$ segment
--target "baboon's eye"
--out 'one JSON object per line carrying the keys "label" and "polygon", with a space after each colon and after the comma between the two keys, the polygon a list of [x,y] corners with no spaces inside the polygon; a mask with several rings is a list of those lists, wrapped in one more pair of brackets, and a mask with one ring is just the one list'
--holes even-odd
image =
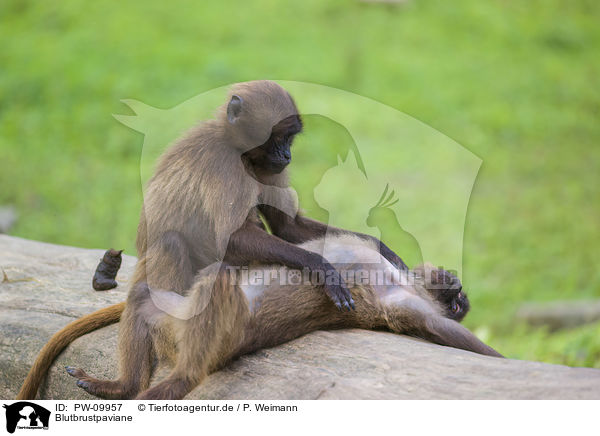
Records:
{"label": "baboon's eye", "polygon": [[454,301],[452,304],[451,309],[453,313],[455,313],[459,311],[460,307],[461,306]]}

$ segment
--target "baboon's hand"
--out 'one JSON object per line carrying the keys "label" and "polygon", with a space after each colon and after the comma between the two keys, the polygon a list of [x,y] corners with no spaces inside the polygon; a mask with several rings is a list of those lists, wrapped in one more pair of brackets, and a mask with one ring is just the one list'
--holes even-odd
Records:
{"label": "baboon's hand", "polygon": [[333,302],[339,310],[343,310],[350,311],[355,309],[355,304],[350,292],[338,271],[333,269],[327,271],[325,283],[324,287],[324,291]]}

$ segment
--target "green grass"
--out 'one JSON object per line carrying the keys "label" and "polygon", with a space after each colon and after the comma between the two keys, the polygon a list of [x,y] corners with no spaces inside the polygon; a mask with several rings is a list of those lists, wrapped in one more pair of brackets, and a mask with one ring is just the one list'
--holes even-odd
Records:
{"label": "green grass", "polygon": [[[200,93],[229,83],[261,78],[303,81],[339,88],[381,102],[424,122],[468,149],[483,161],[470,200],[465,230],[462,278],[474,307],[465,324],[509,357],[600,367],[600,324],[552,334],[515,324],[514,313],[522,302],[600,298],[600,179],[600,25],[600,4],[591,0],[563,1],[459,0],[452,2],[416,0],[399,7],[346,1],[262,2],[121,2],[117,6],[101,2],[45,2],[5,0],[0,7],[0,204],[15,204],[21,216],[11,234],[33,239],[85,247],[123,247],[132,255],[141,201],[140,168],[143,136],[117,122],[110,114],[130,114],[120,99],[133,98],[162,109],[173,107]],[[293,181],[308,214],[323,219],[328,216],[312,193],[326,170],[335,164],[337,153],[352,141],[343,128],[314,116],[294,150]],[[377,160],[386,176],[392,177],[394,168],[403,169],[401,145],[408,142],[399,128],[396,148],[390,147]],[[448,209],[433,207],[412,212],[443,227]],[[346,207],[348,222],[359,222],[364,211]],[[368,113],[363,114],[371,135],[380,134]],[[342,197],[348,186],[332,186]]]}

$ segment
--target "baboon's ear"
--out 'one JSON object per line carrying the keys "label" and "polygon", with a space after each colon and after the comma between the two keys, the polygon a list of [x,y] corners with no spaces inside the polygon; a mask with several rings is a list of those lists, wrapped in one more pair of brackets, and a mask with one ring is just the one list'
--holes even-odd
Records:
{"label": "baboon's ear", "polygon": [[242,110],[243,99],[237,95],[233,95],[227,107],[227,118],[230,123],[233,124],[236,122],[240,115]]}

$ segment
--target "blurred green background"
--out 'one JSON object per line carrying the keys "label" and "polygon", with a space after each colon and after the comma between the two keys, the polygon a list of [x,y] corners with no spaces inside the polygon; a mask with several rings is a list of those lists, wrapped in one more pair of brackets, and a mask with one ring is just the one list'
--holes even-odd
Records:
{"label": "blurred green background", "polygon": [[[143,136],[117,122],[110,114],[132,113],[119,100],[132,97],[159,108],[170,108],[201,92],[234,82],[264,78],[304,81],[339,88],[379,101],[419,119],[458,142],[483,160],[470,202],[464,236],[463,281],[474,307],[464,323],[486,341],[509,357],[600,368],[600,322],[554,333],[515,323],[515,312],[522,303],[600,298],[600,182],[600,25],[600,2],[579,0],[512,1],[508,0],[439,2],[415,0],[399,5],[338,1],[307,0],[302,2],[187,2],[131,1],[115,3],[70,1],[52,2],[3,0],[0,9],[0,205],[14,205],[21,216],[10,234],[49,242],[94,248],[119,247],[134,255],[134,241],[141,204],[140,164]],[[307,121],[307,129],[323,141],[302,141],[292,167],[294,181],[309,215],[323,219],[323,212],[311,201],[310,184],[302,183],[302,175],[324,171],[320,157],[336,158],[327,144],[348,140],[341,129],[316,118]]]}

